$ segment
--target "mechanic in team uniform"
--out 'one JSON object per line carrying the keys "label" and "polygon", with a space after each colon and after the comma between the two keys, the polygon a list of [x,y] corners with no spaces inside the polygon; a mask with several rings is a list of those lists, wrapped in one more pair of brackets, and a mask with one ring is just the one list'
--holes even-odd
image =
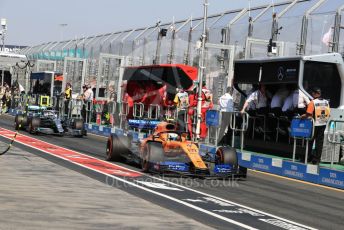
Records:
{"label": "mechanic in team uniform", "polygon": [[187,110],[189,106],[189,96],[187,92],[183,89],[182,88],[177,90],[178,92],[175,96],[174,100],[172,101],[175,103],[177,110],[178,118],[177,116],[178,122],[179,131],[185,132],[186,131],[186,127],[185,122],[186,118]]}
{"label": "mechanic in team uniform", "polygon": [[64,94],[64,96],[65,102],[64,100],[65,108],[65,115],[68,115],[69,109],[69,105],[72,98],[72,87],[70,83],[68,83],[67,82],[66,87]]}
{"label": "mechanic in team uniform", "polygon": [[[325,128],[330,115],[330,111],[329,102],[321,97],[321,89],[318,87],[314,87],[312,90],[312,96],[314,99],[310,101],[307,107],[306,114],[302,115],[302,118],[313,117],[315,122],[314,125],[314,135],[313,139],[309,143],[308,149],[310,153],[308,154],[309,158],[308,160],[315,164],[319,164],[321,158],[323,145],[324,135]],[[315,154],[312,153],[312,148],[315,140]]]}
{"label": "mechanic in team uniform", "polygon": [[[208,129],[207,128],[205,118],[206,113],[209,109],[213,108],[213,104],[212,99],[213,96],[210,90],[206,87],[206,83],[204,81],[203,84],[202,91],[201,112],[201,117],[200,132],[200,136],[201,140],[206,138]],[[198,93],[196,89],[192,92],[194,93],[189,96],[189,105],[190,103],[189,112],[189,120],[188,125],[191,138],[192,136],[192,120],[191,120],[197,112],[193,109],[198,107],[197,106],[198,98]]]}

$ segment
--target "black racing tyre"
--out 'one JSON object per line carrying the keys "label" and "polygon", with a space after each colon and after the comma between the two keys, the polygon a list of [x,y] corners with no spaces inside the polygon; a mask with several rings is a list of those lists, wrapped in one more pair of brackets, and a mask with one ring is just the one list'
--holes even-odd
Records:
{"label": "black racing tyre", "polygon": [[215,157],[215,163],[218,164],[229,164],[233,166],[233,167],[237,169],[238,176],[242,178],[246,178],[247,176],[247,168],[243,167],[240,167],[238,164],[238,159],[236,149],[231,147],[221,147],[217,149]]}
{"label": "black racing tyre", "polygon": [[14,123],[15,129],[15,130],[19,130],[21,126],[22,128],[23,126],[23,115],[16,115],[15,120],[15,125]]}
{"label": "black racing tyre", "polygon": [[247,168],[243,167],[240,167],[239,165],[239,173],[242,178],[247,178]]}
{"label": "black racing tyre", "polygon": [[22,121],[22,123],[21,126],[23,130],[27,125],[28,121],[27,115],[21,115],[23,116]]}
{"label": "black racing tyre", "polygon": [[29,131],[30,133],[34,133],[36,129],[40,127],[40,122],[41,122],[40,118],[36,117],[33,117],[30,122],[29,125]]}
{"label": "black racing tyre", "polygon": [[122,159],[122,154],[128,154],[129,152],[129,141],[127,137],[123,136],[118,136],[115,134],[113,135],[112,135],[108,138],[106,152],[106,160],[109,161],[121,161]]}
{"label": "black racing tyre", "polygon": [[73,128],[78,130],[82,130],[84,126],[84,123],[82,119],[75,119],[74,122]]}
{"label": "black racing tyre", "polygon": [[216,152],[215,157],[216,164],[229,164],[233,166],[235,166],[238,164],[238,160],[237,156],[236,149],[231,147],[219,147]]}
{"label": "black racing tyre", "polygon": [[144,152],[143,158],[141,162],[142,166],[142,171],[145,172],[149,172],[152,164],[165,161],[164,160],[164,153],[162,145],[160,142],[148,142],[146,145]]}

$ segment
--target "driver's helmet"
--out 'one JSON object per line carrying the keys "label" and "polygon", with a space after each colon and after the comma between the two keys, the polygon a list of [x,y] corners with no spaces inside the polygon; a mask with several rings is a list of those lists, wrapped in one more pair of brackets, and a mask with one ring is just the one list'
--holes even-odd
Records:
{"label": "driver's helmet", "polygon": [[177,141],[179,136],[177,133],[168,133],[168,140],[170,140]]}

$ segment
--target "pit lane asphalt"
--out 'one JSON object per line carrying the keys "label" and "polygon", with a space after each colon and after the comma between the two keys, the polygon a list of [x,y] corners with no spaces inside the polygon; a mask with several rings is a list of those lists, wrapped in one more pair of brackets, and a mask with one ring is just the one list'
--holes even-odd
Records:
{"label": "pit lane asphalt", "polygon": [[[185,178],[163,178],[165,179],[197,190],[211,195],[219,197],[266,212],[309,226],[321,229],[341,229],[343,225],[344,203],[344,192],[338,191],[325,188],[276,177],[252,171],[249,171],[247,180],[234,182],[211,184],[211,181],[197,180],[192,180]],[[102,137],[91,135],[83,138],[63,137],[43,135],[32,135],[35,138],[73,150],[102,159],[104,160],[106,139]],[[0,127],[13,130],[13,126],[14,118],[3,114],[0,118]],[[137,167],[125,164],[118,163],[118,164],[131,169],[138,170]],[[198,220],[200,218],[189,212],[187,215]],[[36,151],[20,145],[16,145],[31,152]],[[176,211],[180,211],[172,207],[167,207]],[[56,160],[55,163],[61,163]],[[30,135],[24,132],[25,135]],[[206,222],[207,220],[201,221]]]}

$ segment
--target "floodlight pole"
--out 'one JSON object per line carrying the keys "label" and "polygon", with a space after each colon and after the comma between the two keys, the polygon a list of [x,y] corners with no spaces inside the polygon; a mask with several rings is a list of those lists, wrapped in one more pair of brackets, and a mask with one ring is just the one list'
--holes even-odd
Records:
{"label": "floodlight pole", "polygon": [[202,106],[202,93],[204,72],[206,67],[205,66],[205,45],[207,38],[207,26],[208,8],[208,4],[209,6],[208,0],[204,0],[204,8],[203,29],[203,33],[201,39],[201,44],[200,55],[198,73],[198,92],[197,109],[197,113],[196,134],[196,141],[199,141],[200,137],[200,128],[202,116],[202,110],[201,112]]}
{"label": "floodlight pole", "polygon": [[161,32],[161,26],[160,28],[161,21],[159,20],[156,25],[156,26],[158,29],[158,33],[157,44],[155,58],[154,56],[153,64],[156,64],[154,65],[160,64],[160,57],[162,37],[163,37]]}
{"label": "floodlight pole", "polygon": [[[2,44],[2,51],[5,52],[5,37],[7,29],[7,20],[5,18],[1,18],[1,24],[2,30],[1,28]],[[4,73],[5,73],[4,70],[4,65],[2,68],[2,73],[1,77],[2,75],[1,86],[2,86],[1,88],[3,91],[4,83],[4,76],[5,78]]]}

